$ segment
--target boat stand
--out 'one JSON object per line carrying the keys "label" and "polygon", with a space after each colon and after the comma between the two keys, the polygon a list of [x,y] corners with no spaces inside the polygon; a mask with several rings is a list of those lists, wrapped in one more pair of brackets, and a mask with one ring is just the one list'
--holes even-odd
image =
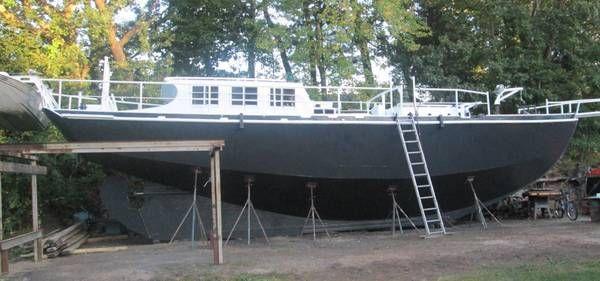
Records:
{"label": "boat stand", "polygon": [[[201,172],[199,168],[195,168],[194,171],[194,184],[193,199],[191,204],[174,233],[173,234],[169,243],[170,244],[172,243],[179,232],[181,228],[187,219],[190,213],[192,213],[191,224],[192,224],[191,231],[191,236],[192,248],[195,244],[195,232],[196,228],[195,224],[197,219],[201,231],[201,235],[204,240],[207,240],[208,237],[198,209],[197,202],[197,192],[198,176]],[[210,178],[204,185],[205,186],[210,182]]]}
{"label": "boat stand", "polygon": [[245,211],[247,211],[247,244],[250,245],[251,243],[251,214],[254,214],[255,217],[264,237],[267,244],[271,244],[265,230],[255,209],[251,200],[251,187],[254,182],[254,178],[250,176],[243,177],[246,184],[247,190],[247,198],[246,202],[236,220],[232,228],[229,233],[229,234],[225,243],[227,245],[241,218]]}
{"label": "boat stand", "polygon": [[390,186],[387,190],[390,195],[392,199],[393,206],[392,211],[392,236],[395,236],[396,228],[396,222],[398,223],[399,229],[401,234],[404,234],[401,220],[400,216],[400,212],[407,219],[414,229],[420,232],[419,230],[414,223],[397,202],[395,196],[397,190],[397,186]]}
{"label": "boat stand", "polygon": [[309,221],[309,218],[312,222],[312,228],[313,240],[316,240],[316,222],[315,218],[318,220],[322,228],[330,239],[331,237],[317,210],[314,203],[315,196],[314,195],[314,191],[317,187],[317,183],[313,182],[309,182],[305,185],[310,191],[310,206],[308,214],[305,220],[302,228],[300,234],[301,237]]}
{"label": "boat stand", "polygon": [[476,210],[477,214],[482,225],[483,229],[487,229],[487,224],[483,211],[484,209],[498,224],[502,225],[502,224],[499,220],[485,205],[478,197],[473,184],[474,178],[473,176],[469,176],[466,181],[469,185],[474,197],[474,206]]}

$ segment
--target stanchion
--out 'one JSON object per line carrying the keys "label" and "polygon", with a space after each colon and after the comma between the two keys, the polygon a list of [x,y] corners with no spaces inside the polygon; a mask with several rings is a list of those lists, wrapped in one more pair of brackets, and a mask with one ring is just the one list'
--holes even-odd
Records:
{"label": "stanchion", "polygon": [[309,211],[302,228],[300,234],[301,235],[303,234],[309,220],[312,222],[312,228],[313,240],[316,240],[316,219],[318,221],[328,237],[331,237],[325,225],[321,219],[319,214],[315,206],[315,191],[317,184],[313,182],[309,182],[305,185],[310,191],[310,206]]}
{"label": "stanchion", "polygon": [[254,215],[259,226],[267,243],[270,243],[269,239],[257,213],[253,205],[251,198],[251,188],[254,182],[254,178],[251,176],[244,177],[244,182],[246,183],[247,191],[247,199],[231,230],[230,231],[225,244],[227,245],[241,218],[245,211],[247,211],[247,244],[250,245],[251,241],[251,214],[255,214]]}

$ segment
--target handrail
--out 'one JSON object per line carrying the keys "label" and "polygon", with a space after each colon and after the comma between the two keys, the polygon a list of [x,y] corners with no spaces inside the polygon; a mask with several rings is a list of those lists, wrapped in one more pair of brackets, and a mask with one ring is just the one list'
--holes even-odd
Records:
{"label": "handrail", "polygon": [[[57,99],[58,108],[62,108],[64,100],[68,102],[68,109],[72,108],[74,104],[81,108],[82,101],[91,100],[102,103],[102,96],[80,95],[72,95],[64,93],[65,86],[74,83],[74,88],[78,87],[91,89],[104,88],[108,82],[112,94],[121,93],[125,96],[116,96],[112,95],[107,99],[112,109],[117,110],[116,105],[127,105],[130,110],[132,105],[136,105],[139,110],[149,107],[164,105],[163,101],[170,101],[175,97],[166,97],[158,95],[162,90],[161,85],[178,85],[191,86],[206,83],[215,80],[216,86],[221,85],[217,81],[238,81],[277,82],[288,83],[283,81],[256,79],[222,78],[217,79],[193,77],[172,77],[162,81],[138,81],[116,80],[82,79],[71,79],[39,78],[40,81],[58,84],[58,93],[52,93],[52,100]],[[330,104],[320,107],[328,110],[334,109],[334,114],[350,113],[355,114],[374,114],[376,108],[377,110],[375,114],[388,116],[396,113],[405,115],[406,111],[414,112],[424,107],[435,108],[442,106],[447,106],[451,104],[438,102],[420,102],[416,104],[417,98],[413,93],[413,105],[415,109],[406,109],[407,96],[404,92],[404,85],[384,87],[336,86],[304,86],[298,83],[290,83],[285,85],[264,83],[264,87],[286,87],[307,90],[321,90],[323,95],[336,97],[324,99]],[[481,102],[487,104],[489,115],[489,94],[485,92],[462,89],[443,88],[413,87],[416,92],[429,92],[433,95],[440,92],[455,92],[454,104],[456,109],[447,109],[462,117],[470,114],[464,111],[478,104],[467,106],[458,106],[465,103],[460,101],[460,94],[474,94],[486,96],[487,102]],[[341,95],[352,96],[359,93],[359,91],[379,91],[375,95],[365,101],[360,101],[355,98],[344,101]],[[293,104],[317,104],[319,101],[302,101],[296,100]],[[155,85],[160,87],[147,87],[150,85]],[[160,101],[155,103],[149,101]]]}
{"label": "handrail", "polygon": [[[546,100],[546,105],[532,106],[522,107],[518,109],[518,114],[528,114],[551,115],[572,114],[576,117],[596,116],[600,115],[600,111],[585,112],[581,112],[581,106],[584,105],[594,103],[600,103],[600,98],[593,99],[584,99],[561,101],[550,101]],[[559,108],[560,108],[560,113],[552,113],[553,110]],[[541,108],[546,113],[537,113]],[[575,108],[572,107],[575,105]]]}
{"label": "handrail", "polygon": [[[417,92],[454,92],[454,104],[457,108],[462,102],[459,101],[459,94],[474,94],[481,95],[486,97],[486,102],[479,102],[486,105],[487,115],[491,115],[490,97],[488,92],[479,91],[463,89],[455,88],[439,88],[417,87],[415,85],[413,93],[413,103],[416,106],[417,99],[421,99],[417,97]],[[465,108],[468,110],[473,107],[480,104],[473,104]]]}

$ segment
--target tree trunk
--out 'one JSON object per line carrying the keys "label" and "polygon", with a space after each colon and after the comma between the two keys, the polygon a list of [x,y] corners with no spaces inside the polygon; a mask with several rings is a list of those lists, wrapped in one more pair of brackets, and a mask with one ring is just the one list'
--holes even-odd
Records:
{"label": "tree trunk", "polygon": [[250,25],[248,29],[248,44],[247,48],[248,54],[247,58],[248,60],[248,67],[247,74],[249,78],[255,78],[255,74],[256,52],[256,30],[255,26],[256,10],[256,0],[250,0],[249,3],[250,3],[249,12]]}
{"label": "tree trunk", "polygon": [[[295,79],[294,78],[288,56],[282,42],[281,38],[277,36],[274,36],[280,55],[282,62],[286,75],[286,80],[288,81],[292,81]],[[266,4],[263,8],[263,13],[266,21],[269,28],[273,28],[274,26],[269,14],[267,5]]]}
{"label": "tree trunk", "polygon": [[[362,17],[362,9],[355,9],[354,14],[354,34],[353,38],[354,44],[358,47],[360,54],[360,58],[363,69],[363,74],[365,77],[365,81],[368,86],[372,86],[375,84],[374,77],[371,64],[369,47],[368,46],[368,39],[364,34],[362,28],[361,28],[364,23]],[[356,3],[357,6],[361,4]]]}
{"label": "tree trunk", "polygon": [[314,86],[318,85],[317,82],[316,68],[317,60],[317,56],[315,50],[315,38],[313,30],[311,15],[309,7],[309,0],[304,0],[302,9],[304,18],[304,26],[310,29],[309,36],[309,41],[308,45],[309,49],[309,67],[310,83]]}
{"label": "tree trunk", "polygon": [[317,67],[319,72],[320,86],[323,87],[321,90],[324,100],[327,93],[327,89],[325,88],[327,85],[326,71],[324,51],[323,47],[324,39],[322,28],[323,24],[321,17],[321,12],[323,9],[323,3],[319,0],[316,4],[317,8],[314,13],[315,33],[315,39],[316,49],[315,53],[317,60]]}
{"label": "tree trunk", "polygon": [[125,67],[127,64],[127,58],[125,54],[124,48],[117,38],[116,33],[116,29],[113,23],[109,28],[108,37],[108,41],[111,52],[113,56],[118,67]]}

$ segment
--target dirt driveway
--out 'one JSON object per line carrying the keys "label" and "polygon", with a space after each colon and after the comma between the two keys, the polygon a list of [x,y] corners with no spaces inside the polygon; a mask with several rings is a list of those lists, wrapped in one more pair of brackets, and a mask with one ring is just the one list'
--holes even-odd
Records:
{"label": "dirt driveway", "polygon": [[120,252],[79,255],[48,260],[36,265],[30,262],[19,262],[11,265],[10,279],[21,280],[177,280],[230,279],[243,274],[275,275],[281,279],[300,280],[435,280],[448,274],[455,274],[488,266],[496,266],[543,262],[549,260],[581,260],[600,259],[600,225],[585,221],[571,222],[567,220],[546,220],[524,221],[505,221],[503,226],[492,225],[490,229],[482,232],[478,224],[458,226],[452,229],[453,234],[445,237],[425,240],[419,237],[418,233],[413,232],[392,238],[389,232],[351,233],[336,234],[333,238],[314,242],[308,237],[273,237],[271,247],[257,241],[250,247],[239,241],[225,248],[225,266],[211,266],[211,252],[205,248],[192,248],[189,242],[180,242],[173,245],[162,244],[129,246],[129,249]]}

